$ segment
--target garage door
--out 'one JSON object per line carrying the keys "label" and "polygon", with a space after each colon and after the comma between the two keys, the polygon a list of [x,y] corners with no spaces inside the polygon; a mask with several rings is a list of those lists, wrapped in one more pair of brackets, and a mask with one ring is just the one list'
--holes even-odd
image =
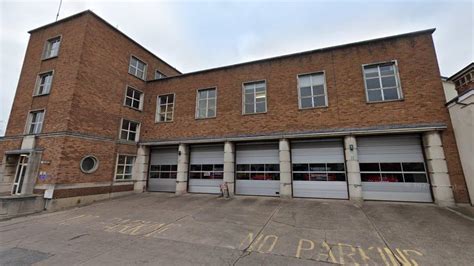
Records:
{"label": "garage door", "polygon": [[279,160],[279,150],[278,143],[261,143],[259,144],[253,143],[251,144],[240,144],[236,145],[236,162],[237,166],[236,177],[236,194],[247,195],[279,196],[280,185]]}
{"label": "garage door", "polygon": [[363,195],[364,199],[379,200],[405,201],[422,202],[431,202],[432,198],[421,145],[421,138],[417,135],[401,135],[397,136],[363,137],[357,139],[359,154],[359,159],[361,174]]}
{"label": "garage door", "polygon": [[150,159],[150,165],[148,187],[149,192],[150,191],[175,192],[176,186],[177,167],[178,161],[178,149],[177,145],[172,147],[162,147],[151,150]]}
{"label": "garage door", "polygon": [[224,148],[224,145],[201,145],[197,146],[191,146],[190,151],[190,160],[189,183],[189,192],[204,193],[220,193],[220,185],[223,181]]}
{"label": "garage door", "polygon": [[293,178],[293,197],[299,197],[326,198],[348,199],[348,189],[346,180],[344,152],[342,140],[337,139],[335,140],[301,141],[292,141],[291,147]]}

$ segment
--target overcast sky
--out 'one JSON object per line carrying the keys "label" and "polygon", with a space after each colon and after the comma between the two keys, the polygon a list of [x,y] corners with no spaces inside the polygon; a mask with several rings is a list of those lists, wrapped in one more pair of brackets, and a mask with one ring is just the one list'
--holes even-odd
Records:
{"label": "overcast sky", "polygon": [[[434,39],[442,76],[450,76],[474,60],[474,17],[474,1],[438,1],[434,0],[418,1],[349,1],[274,1],[105,1],[95,0],[83,1],[63,0],[59,19],[63,18],[87,9],[91,10],[169,63],[184,73],[192,71],[312,49],[415,31],[430,28],[437,28]],[[0,137],[4,132],[16,89],[29,36],[27,31],[54,21],[56,16],[59,0],[51,1],[24,1],[0,0],[0,87]]]}

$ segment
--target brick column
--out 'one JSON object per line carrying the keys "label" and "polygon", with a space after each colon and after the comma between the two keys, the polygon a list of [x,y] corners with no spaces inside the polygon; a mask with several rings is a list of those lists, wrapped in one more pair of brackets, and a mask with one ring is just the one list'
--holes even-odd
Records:
{"label": "brick column", "polygon": [[227,141],[224,145],[224,174],[223,181],[227,184],[229,193],[229,196],[233,196],[234,194],[235,178],[235,146],[233,142],[229,142]]}
{"label": "brick column", "polygon": [[435,203],[441,206],[449,206],[454,205],[454,198],[449,176],[440,134],[438,131],[431,131],[423,134],[423,146],[426,158],[426,162],[431,182]]}
{"label": "brick column", "polygon": [[291,166],[290,145],[288,139],[281,139],[279,143],[279,149],[280,171],[280,197],[285,198],[292,198],[292,187]]}
{"label": "brick column", "polygon": [[345,136],[344,138],[345,160],[346,160],[347,174],[349,192],[349,196],[350,200],[355,201],[363,201],[362,192],[362,188],[360,172],[358,157],[357,142],[356,138],[353,136]]}
{"label": "brick column", "polygon": [[138,149],[136,158],[134,163],[133,170],[134,191],[137,192],[144,192],[146,185],[148,174],[150,150],[150,148],[146,146],[140,145]]}
{"label": "brick column", "polygon": [[181,195],[187,193],[188,172],[189,162],[189,148],[187,144],[180,144],[178,150],[179,155],[178,156],[177,176],[176,187],[176,195]]}

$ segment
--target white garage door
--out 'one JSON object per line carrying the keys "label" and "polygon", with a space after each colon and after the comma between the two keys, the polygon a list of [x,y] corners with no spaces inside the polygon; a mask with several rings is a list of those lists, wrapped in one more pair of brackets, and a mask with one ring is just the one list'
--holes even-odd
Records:
{"label": "white garage door", "polygon": [[191,146],[190,151],[190,160],[189,183],[189,192],[204,193],[220,193],[220,186],[223,181],[224,148],[222,144],[218,145],[201,145]]}
{"label": "white garage door", "polygon": [[178,149],[177,145],[172,147],[161,147],[151,150],[150,159],[150,165],[148,187],[149,192],[150,191],[175,192],[176,186],[177,167],[178,161]]}
{"label": "white garage door", "polygon": [[431,193],[425,166],[420,137],[417,135],[399,135],[395,136],[361,137],[357,139],[363,194],[364,199],[422,202],[432,202]]}
{"label": "white garage door", "polygon": [[261,143],[259,144],[254,143],[250,144],[236,144],[236,162],[237,166],[236,177],[236,194],[247,195],[279,196],[280,185],[279,160],[279,150],[278,143]]}
{"label": "white garage door", "polygon": [[342,140],[338,139],[334,140],[300,141],[293,141],[291,145],[293,184],[293,197],[327,198],[348,199],[348,191],[346,179],[344,153]]}

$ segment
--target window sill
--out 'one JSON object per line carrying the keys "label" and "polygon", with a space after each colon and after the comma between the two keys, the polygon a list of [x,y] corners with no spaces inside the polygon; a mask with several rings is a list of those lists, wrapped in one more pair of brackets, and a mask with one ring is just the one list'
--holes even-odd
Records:
{"label": "window sill", "polygon": [[311,110],[318,109],[327,109],[330,107],[327,105],[325,106],[310,107],[302,108],[298,108],[299,111]]}
{"label": "window sill", "polygon": [[116,143],[122,144],[133,145],[137,145],[138,143],[138,141],[132,141],[120,139],[116,141],[118,142]]}
{"label": "window sill", "polygon": [[146,82],[146,80],[133,74],[128,72],[128,74],[142,81]]}
{"label": "window sill", "polygon": [[400,102],[404,101],[404,98],[400,98],[400,99],[391,100],[375,101],[366,101],[366,104],[374,104],[385,103],[396,102]]}
{"label": "window sill", "polygon": [[156,121],[155,119],[155,124],[160,124],[164,123],[162,124],[173,123],[174,121],[175,120],[167,121]]}
{"label": "window sill", "polygon": [[143,112],[143,109],[135,108],[131,106],[126,105],[124,104],[123,106],[130,109],[141,112]]}
{"label": "window sill", "polygon": [[39,97],[46,96],[50,95],[50,93],[46,93],[44,94],[34,94],[33,97]]}
{"label": "window sill", "polygon": [[247,116],[260,115],[266,114],[269,112],[260,112],[258,113],[242,113],[243,116]]}
{"label": "window sill", "polygon": [[217,117],[218,116],[214,116],[212,117],[205,117],[201,118],[195,117],[195,120],[200,121],[198,120],[203,120],[216,119]]}
{"label": "window sill", "polygon": [[50,60],[58,57],[58,55],[54,55],[56,56],[53,56],[45,58],[44,57],[40,60],[45,61]]}

